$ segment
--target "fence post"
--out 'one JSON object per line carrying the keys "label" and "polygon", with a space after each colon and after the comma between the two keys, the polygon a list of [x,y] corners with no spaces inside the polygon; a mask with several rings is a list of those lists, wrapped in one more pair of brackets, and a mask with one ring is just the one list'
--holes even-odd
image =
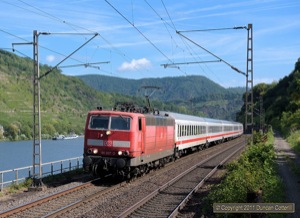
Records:
{"label": "fence post", "polygon": [[29,167],[28,170],[28,177],[31,178],[31,167]]}
{"label": "fence post", "polygon": [[[6,184],[10,184],[16,182],[17,185],[20,183],[18,182],[24,179],[26,180],[26,170],[28,170],[28,177],[31,178],[32,176],[32,166],[25,166],[27,167],[23,167],[9,170],[1,171],[0,172],[0,191],[1,193],[6,185]],[[73,169],[74,168],[75,170],[76,165],[75,161],[77,161],[77,169],[79,169],[80,165],[80,161],[81,157],[78,157],[69,159],[61,160],[45,163],[42,165],[42,173],[44,165],[47,166],[51,165],[51,175],[54,175],[54,171],[57,172],[59,172],[59,163],[60,161],[60,167],[61,167],[60,171],[62,174],[64,170],[63,166],[65,161],[66,165],[68,160],[69,162],[69,170]],[[14,176],[15,178],[9,181],[4,181],[5,173],[10,175],[9,176],[9,178],[12,174],[12,178]],[[72,161],[74,161],[74,167],[72,167]],[[19,172],[21,177],[19,180]],[[54,164],[57,164],[57,167],[54,166]],[[67,170],[67,165],[65,169]],[[45,174],[48,173],[50,172],[46,172]],[[58,168],[57,170],[54,169]]]}
{"label": "fence post", "polygon": [[1,188],[0,192],[2,192],[3,188],[3,173],[1,171],[0,175],[1,173]]}
{"label": "fence post", "polygon": [[53,176],[53,163],[51,163],[51,176]]}
{"label": "fence post", "polygon": [[16,183],[18,186],[18,170],[19,169],[15,170],[15,175]]}

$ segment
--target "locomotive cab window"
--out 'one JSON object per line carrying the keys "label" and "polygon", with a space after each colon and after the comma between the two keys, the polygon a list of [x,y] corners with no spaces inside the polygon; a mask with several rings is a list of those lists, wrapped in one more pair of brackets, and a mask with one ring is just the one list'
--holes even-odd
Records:
{"label": "locomotive cab window", "polygon": [[93,129],[108,129],[109,119],[109,117],[107,116],[92,116],[90,120],[90,128]]}
{"label": "locomotive cab window", "polygon": [[121,116],[115,117],[111,117],[111,125],[110,129],[113,130],[130,130],[130,118],[128,117],[124,117],[120,115]]}
{"label": "locomotive cab window", "polygon": [[101,129],[105,130],[109,129],[114,130],[130,130],[130,126],[131,120],[129,117],[125,117],[120,115],[121,116],[112,116],[114,117],[106,116],[92,116],[90,119],[89,129]]}

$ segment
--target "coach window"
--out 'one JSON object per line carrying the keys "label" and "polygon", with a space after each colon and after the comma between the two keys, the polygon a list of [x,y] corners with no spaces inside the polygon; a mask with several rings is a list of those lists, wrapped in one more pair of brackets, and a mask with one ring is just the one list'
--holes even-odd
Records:
{"label": "coach window", "polygon": [[183,136],[183,127],[184,126],[180,125],[180,136]]}
{"label": "coach window", "polygon": [[180,136],[183,136],[183,127],[184,126],[180,125]]}

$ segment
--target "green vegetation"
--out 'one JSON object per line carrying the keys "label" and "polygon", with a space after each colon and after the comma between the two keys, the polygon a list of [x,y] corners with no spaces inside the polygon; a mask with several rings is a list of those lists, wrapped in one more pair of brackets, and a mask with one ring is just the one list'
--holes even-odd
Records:
{"label": "green vegetation", "polygon": [[[280,131],[286,138],[292,133],[300,129],[300,57],[295,65],[294,70],[287,76],[282,79],[277,83],[267,84],[262,83],[255,86],[253,89],[254,111],[260,111],[260,103],[263,103],[263,108],[265,112],[265,123],[272,125],[273,129]],[[245,107],[243,107],[241,112],[238,115],[238,121],[244,121]],[[260,116],[255,113],[254,120],[255,126],[258,126],[260,123]]]}
{"label": "green vegetation", "polygon": [[[78,77],[91,87],[103,92],[124,94],[132,96],[143,96],[148,91],[140,88],[144,86],[152,86],[154,85],[160,88],[150,97],[154,100],[160,101],[170,105],[175,105],[183,108],[188,111],[192,111],[193,114],[214,118],[230,120],[236,120],[236,114],[240,109],[243,103],[242,100],[242,95],[245,90],[244,88],[230,88],[226,89],[206,78],[202,76],[185,76],[177,77],[155,78],[141,79],[137,80],[129,79],[125,79],[100,75],[85,75]],[[200,110],[203,113],[199,113]]]}
{"label": "green vegetation", "polygon": [[[292,132],[287,139],[288,142],[297,154],[300,155],[300,130],[298,130],[293,132]],[[300,178],[300,165],[296,163],[297,162],[293,159],[288,158],[288,163],[290,167],[290,168],[295,175],[299,178]]]}
{"label": "green vegetation", "polygon": [[[144,98],[134,97],[127,96],[115,93],[106,93],[98,91],[84,84],[82,80],[78,78],[64,75],[58,70],[54,70],[49,74],[41,79],[41,106],[42,138],[50,138],[57,134],[62,134],[66,135],[71,133],[82,134],[84,130],[86,114],[89,110],[96,109],[97,106],[101,106],[105,109],[111,109],[115,103],[125,101],[134,103],[141,106],[145,105]],[[33,72],[33,61],[27,58],[22,58],[12,53],[0,50],[0,140],[27,140],[32,139],[32,133],[33,117],[32,112],[33,98],[32,94],[33,90],[32,78]],[[166,104],[159,101],[153,101],[152,104],[161,110],[168,110],[176,112],[191,113],[190,109],[172,104]],[[42,75],[52,67],[45,65],[40,65],[40,74]]]}
{"label": "green vegetation", "polygon": [[300,155],[300,130],[295,131],[291,132],[288,138],[287,139],[288,142],[295,151]]}
{"label": "green vegetation", "polygon": [[[284,201],[284,194],[282,182],[278,176],[275,161],[275,154],[273,144],[273,136],[272,132],[269,132],[267,141],[263,142],[265,138],[259,133],[254,133],[254,144],[248,147],[239,160],[229,164],[226,167],[228,170],[223,181],[218,185],[214,187],[204,201],[204,214],[210,217],[218,217],[217,214],[212,214],[212,206],[214,202],[223,203],[244,203],[249,202],[247,195],[251,193],[256,193],[257,195],[261,189],[262,193],[262,197],[259,201],[266,203],[270,202],[275,203],[273,202],[279,203]],[[226,217],[234,217],[231,213]],[[279,215],[275,214],[274,217],[282,217]],[[219,217],[223,217],[222,213]]]}
{"label": "green vegetation", "polygon": [[31,178],[27,178],[25,181],[18,184],[17,183],[13,183],[9,186],[6,188],[5,189],[6,192],[10,194],[17,193],[19,191],[23,191],[29,187],[32,183],[32,179]]}

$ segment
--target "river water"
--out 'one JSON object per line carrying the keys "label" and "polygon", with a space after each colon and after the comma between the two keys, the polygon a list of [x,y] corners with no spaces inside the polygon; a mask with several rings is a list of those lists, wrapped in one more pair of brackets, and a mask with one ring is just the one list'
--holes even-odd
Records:
{"label": "river water", "polygon": [[[32,166],[33,162],[33,141],[19,141],[15,142],[0,142],[0,171],[8,170],[28,166]],[[83,153],[83,144],[84,138],[79,136],[78,138],[66,140],[42,140],[41,145],[42,143],[42,163],[50,162],[55,161],[77,157],[82,157]]]}

